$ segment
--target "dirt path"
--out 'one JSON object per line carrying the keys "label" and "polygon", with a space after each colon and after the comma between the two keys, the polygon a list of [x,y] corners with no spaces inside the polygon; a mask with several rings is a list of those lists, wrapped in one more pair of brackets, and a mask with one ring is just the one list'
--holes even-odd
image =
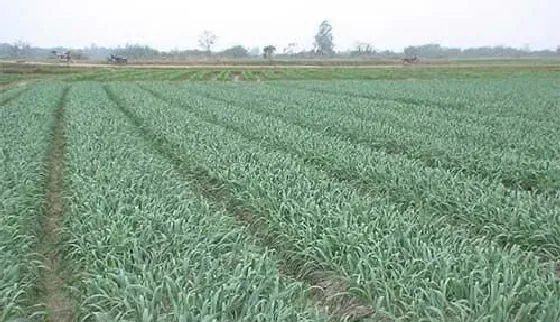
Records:
{"label": "dirt path", "polygon": [[62,257],[60,248],[61,238],[60,232],[62,224],[63,206],[63,165],[65,141],[64,132],[64,107],[68,91],[66,87],[59,102],[59,106],[55,112],[55,123],[49,158],[49,174],[48,189],[45,202],[45,212],[43,222],[43,235],[41,240],[39,253],[44,257],[44,269],[41,276],[42,292],[40,298],[41,303],[45,303],[47,314],[47,321],[60,322],[75,321],[74,305],[64,290],[64,282],[61,275],[62,267]]}

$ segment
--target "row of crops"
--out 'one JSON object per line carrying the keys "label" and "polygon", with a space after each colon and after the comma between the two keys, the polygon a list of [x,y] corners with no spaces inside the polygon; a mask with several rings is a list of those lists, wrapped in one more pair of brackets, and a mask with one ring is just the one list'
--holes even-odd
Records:
{"label": "row of crops", "polygon": [[41,225],[48,173],[48,154],[54,122],[54,112],[59,106],[64,88],[63,84],[33,86],[25,95],[19,96],[23,89],[11,89],[0,94],[0,101],[11,101],[8,105],[0,107],[0,321],[6,321],[18,316],[40,315],[41,307],[32,308],[40,286],[40,278],[42,267],[38,249],[42,231]]}
{"label": "row of crops", "polygon": [[131,120],[124,117],[100,85],[87,83],[73,87],[67,109],[68,133],[67,179],[70,200],[65,225],[68,237],[66,252],[74,267],[76,297],[81,298],[80,315],[83,319],[109,320],[118,319],[155,321],[321,321],[306,301],[304,288],[301,283],[281,277],[274,253],[259,246],[251,236],[227,214],[222,205],[207,200],[191,189],[192,183],[164,156],[157,153],[150,141],[145,139]]}
{"label": "row of crops", "polygon": [[333,75],[339,75],[343,78],[363,78],[365,73],[361,73],[356,70],[341,71],[330,68],[323,71],[319,69],[315,70],[311,69],[300,70],[296,68],[276,69],[267,68],[259,69],[228,69],[220,68],[216,69],[206,68],[199,69],[195,68],[170,70],[166,69],[149,69],[94,69],[91,71],[84,71],[68,76],[67,80],[127,81],[151,79],[174,81],[180,80],[201,81],[255,81],[285,79],[323,79],[331,77]]}
{"label": "row of crops", "polygon": [[[559,221],[557,214],[560,206],[556,199],[524,191],[513,192],[502,185],[499,181],[481,180],[435,167],[426,167],[420,161],[380,151],[370,144],[356,143],[343,136],[333,134],[329,127],[335,123],[325,124],[318,118],[314,126],[303,124],[309,116],[299,117],[291,111],[284,111],[276,106],[241,104],[242,97],[247,97],[243,91],[222,92],[212,95],[208,88],[198,87],[179,88],[155,85],[151,91],[173,105],[186,107],[198,117],[217,125],[227,128],[249,140],[268,145],[269,149],[280,150],[297,158],[307,164],[328,172],[332,177],[350,184],[370,197],[391,200],[403,210],[413,207],[442,219],[453,225],[462,224],[475,234],[489,235],[504,244],[516,243],[523,248],[542,253],[554,258],[560,256],[559,225],[548,225]],[[377,129],[372,126],[371,137],[379,137]],[[182,101],[182,97],[198,96],[196,100]],[[519,220],[532,225],[519,226]],[[400,140],[395,132],[392,140]],[[314,106],[309,113],[317,110],[319,106]],[[305,108],[300,108],[301,113],[306,113]],[[362,133],[366,133],[368,129],[362,128]],[[342,118],[334,114],[332,118]]]}
{"label": "row of crops", "polygon": [[[413,101],[406,96],[406,89],[400,94],[396,92],[395,83],[378,88],[367,84],[352,86],[354,82],[331,85],[324,83],[299,82],[269,86],[224,86],[215,92],[212,87],[201,85],[194,89],[212,98],[223,99],[230,103],[241,105],[281,117],[294,124],[328,132],[357,144],[366,144],[385,153],[403,155],[412,160],[421,162],[426,166],[439,168],[491,180],[497,179],[508,188],[554,194],[560,189],[560,166],[557,161],[560,151],[555,141],[560,135],[560,130],[556,125],[558,120],[545,116],[556,114],[551,113],[554,107],[551,102],[540,102],[542,96],[535,94],[531,103],[526,100],[518,105],[511,101],[501,101],[497,103],[474,100],[475,108],[456,108],[460,104],[416,95]],[[543,105],[532,108],[535,120],[525,116],[523,106]],[[350,86],[358,94],[348,94]],[[377,96],[376,92],[391,93]],[[555,92],[550,88],[548,98]],[[371,97],[364,97],[366,90]],[[437,83],[431,86],[443,86]]]}
{"label": "row of crops", "polygon": [[[234,104],[205,97],[203,88],[195,87],[182,90],[167,84],[142,84],[143,90],[129,83],[109,86],[115,101],[125,109],[125,114],[142,128],[149,129],[146,136],[183,163],[200,166],[206,171],[189,170],[202,182],[213,182],[216,187],[226,187],[228,195],[252,210],[254,215],[266,222],[268,231],[275,241],[274,247],[290,262],[327,268],[350,280],[355,296],[374,304],[377,311],[394,318],[405,317],[413,320],[444,318],[510,320],[513,313],[528,317],[546,313],[545,319],[558,314],[558,284],[554,282],[554,265],[541,265],[535,252],[555,259],[558,247],[555,221],[556,203],[552,200],[522,192],[512,194],[497,182],[487,188],[475,178],[463,177],[410,163],[411,171],[399,166],[408,159],[401,157],[401,163],[368,161],[365,165],[353,157],[360,154],[359,148],[341,139],[334,145],[326,134],[314,141],[309,133],[297,133],[279,118],[269,121],[253,116],[248,110],[239,111]],[[384,194],[383,187],[368,192],[371,186],[354,178],[375,180],[377,174],[390,176],[391,166],[400,168],[400,176],[394,175],[394,190]],[[376,156],[372,151],[367,151],[362,160]],[[416,188],[424,179],[429,183]],[[318,145],[317,154],[309,151]],[[517,303],[527,303],[522,310]],[[432,172],[436,178],[429,182]],[[449,188],[437,186],[447,183]]]}
{"label": "row of crops", "polygon": [[9,278],[0,277],[0,321],[42,312],[33,294],[40,292],[41,269],[34,248],[43,227],[36,225],[44,201],[46,161],[55,110],[66,85],[70,86],[65,101],[64,215],[60,250],[64,257],[66,290],[77,303],[75,315],[84,321],[468,321],[557,321],[560,317],[560,284],[557,265],[560,257],[560,173],[557,120],[545,113],[557,110],[557,82],[536,78],[524,94],[518,94],[524,83],[519,80],[368,82],[363,81],[242,83],[86,82],[34,86],[21,92],[4,91],[1,95],[14,95],[1,110],[2,155],[2,204],[0,220],[0,249],[11,250],[6,259],[16,264],[0,265],[0,271],[10,271]]}

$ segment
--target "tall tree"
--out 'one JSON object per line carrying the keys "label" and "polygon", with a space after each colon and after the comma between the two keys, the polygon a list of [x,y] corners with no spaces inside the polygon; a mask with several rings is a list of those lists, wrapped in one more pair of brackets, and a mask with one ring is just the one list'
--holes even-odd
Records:
{"label": "tall tree", "polygon": [[315,49],[317,54],[324,55],[326,54],[331,56],[334,52],[334,47],[332,30],[332,26],[329,21],[325,20],[319,25],[319,30],[315,36]]}
{"label": "tall tree", "polygon": [[273,45],[268,45],[263,48],[263,55],[265,59],[272,59],[273,56],[276,50],[276,47]]}
{"label": "tall tree", "polygon": [[199,42],[200,46],[210,54],[211,54],[212,47],[216,44],[217,36],[213,33],[210,31],[206,30],[200,35]]}

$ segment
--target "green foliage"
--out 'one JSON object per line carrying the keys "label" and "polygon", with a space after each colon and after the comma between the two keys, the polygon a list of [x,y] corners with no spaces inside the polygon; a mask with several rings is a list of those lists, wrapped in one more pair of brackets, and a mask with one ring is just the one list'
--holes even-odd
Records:
{"label": "green foliage", "polygon": [[[136,70],[81,73],[82,79],[101,79],[106,82],[73,82],[66,108],[65,206],[62,248],[73,296],[80,304],[80,320],[161,321],[303,321],[342,320],[336,308],[325,305],[316,294],[325,292],[327,281],[316,276],[331,276],[345,285],[330,297],[349,297],[374,309],[373,321],[558,321],[560,317],[560,284],[557,265],[560,254],[560,174],[558,76],[516,71],[516,77],[479,76],[451,77],[443,71],[373,71],[199,69],[190,71]],[[0,273],[0,307],[5,319],[27,315],[38,273],[32,253],[42,195],[52,113],[64,85],[36,85],[28,90],[13,88],[0,91],[1,110],[0,165]],[[292,79],[347,77],[351,74],[384,80],[286,81]],[[120,81],[149,78],[164,80],[214,80],[209,82],[146,81],[133,83]],[[270,81],[264,82],[216,82],[233,79]]]}
{"label": "green foliage", "polygon": [[[368,148],[365,143],[357,144],[338,133],[335,124],[316,130],[309,124],[291,124],[295,118],[303,120],[317,112],[316,124],[329,113],[339,121],[348,117],[337,111],[336,105],[351,109],[345,96],[327,97],[331,106],[307,94],[306,103],[291,109],[292,104],[279,105],[273,102],[290,101],[290,94],[266,101],[273,90],[264,85],[214,86],[187,84],[183,89],[160,83],[143,84],[149,92],[124,84],[112,86],[113,92],[128,109],[127,115],[150,130],[150,137],[183,164],[206,169],[202,172],[189,170],[197,181],[212,182],[246,207],[267,224],[267,231],[261,232],[280,255],[294,263],[306,263],[301,267],[324,267],[350,279],[355,295],[375,304],[377,314],[407,320],[441,321],[447,319],[462,321],[554,320],[560,316],[559,283],[554,280],[555,268],[553,262],[545,266],[539,262],[544,259],[553,260],[558,252],[557,223],[547,226],[543,223],[557,221],[558,204],[555,200],[521,192],[509,198],[507,189],[498,181],[480,180],[442,169],[430,168],[401,156],[394,157]],[[510,210],[522,207],[518,215],[511,216]],[[403,112],[403,107],[397,104],[396,109]],[[213,92],[217,99],[207,98]],[[354,107],[367,110],[366,105]]]}
{"label": "green foliage", "polygon": [[41,220],[41,211],[46,190],[47,158],[53,122],[53,112],[61,95],[62,89],[61,84],[35,86],[23,95],[12,100],[5,106],[0,106],[0,321],[7,321],[19,317],[29,317],[38,307],[33,308],[33,299],[39,283],[40,264],[34,254],[40,228],[38,224]]}
{"label": "green foliage", "polygon": [[249,54],[248,50],[244,47],[240,45],[236,45],[232,47],[217,53],[218,56],[226,58],[231,58],[235,59],[248,58]]}
{"label": "green foliage", "polygon": [[325,20],[320,23],[319,30],[314,37],[315,41],[314,46],[315,44],[315,50],[317,54],[324,55],[334,55],[334,47],[333,36],[332,32],[333,28],[330,22]]}
{"label": "green foliage", "polygon": [[273,45],[268,45],[263,48],[263,57],[266,59],[272,59],[273,56],[276,51],[276,47]]}
{"label": "green foliage", "polygon": [[[204,117],[221,125],[243,131],[249,138],[264,139],[268,144],[303,158],[306,162],[331,172],[333,176],[351,183],[373,195],[392,199],[403,208],[416,207],[449,220],[450,224],[462,223],[475,233],[498,237],[497,241],[506,244],[514,241],[523,248],[542,253],[553,258],[560,256],[560,223],[556,215],[560,205],[554,198],[560,187],[557,164],[553,160],[559,156],[552,154],[543,160],[544,155],[530,155],[531,150],[553,153],[551,142],[532,139],[549,136],[552,141],[560,135],[551,123],[547,129],[533,126],[534,135],[518,137],[509,132],[518,122],[519,130],[527,126],[518,120],[501,125],[491,123],[493,130],[491,137],[483,134],[489,127],[473,127],[474,121],[464,124],[453,122],[455,112],[451,106],[441,118],[428,107],[409,106],[389,100],[374,102],[370,99],[345,97],[342,103],[335,94],[318,93],[292,88],[250,85],[246,86],[223,86],[219,88],[204,86],[189,86],[191,95],[202,95],[227,105],[228,113],[213,109],[215,102],[208,102]],[[508,139],[520,142],[517,150],[512,150],[507,144]],[[518,230],[519,220],[533,223],[522,230]],[[477,145],[468,143],[474,141],[465,135],[467,131],[476,139]],[[456,117],[465,120],[468,116],[460,114]],[[503,155],[516,155],[518,158],[507,158]],[[489,115],[491,110],[486,104],[485,110]],[[402,112],[403,108],[409,112],[405,116]],[[414,175],[404,177],[402,172]],[[440,112],[443,107],[433,107]]]}
{"label": "green foliage", "polygon": [[67,183],[69,198],[65,227],[69,238],[66,245],[67,254],[74,268],[73,275],[81,277],[73,282],[81,305],[80,318],[89,319],[149,321],[320,321],[311,311],[303,311],[308,304],[303,296],[305,290],[301,284],[281,278],[272,252],[258,246],[223,208],[220,204],[210,202],[191,190],[192,183],[142,135],[143,129],[136,127],[133,121],[124,117],[115,103],[98,84],[84,83],[74,87],[69,96],[69,104],[67,108],[68,132]]}

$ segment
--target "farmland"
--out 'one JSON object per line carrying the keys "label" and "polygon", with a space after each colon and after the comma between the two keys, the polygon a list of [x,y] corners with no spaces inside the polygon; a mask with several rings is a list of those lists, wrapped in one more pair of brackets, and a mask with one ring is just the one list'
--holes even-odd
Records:
{"label": "farmland", "polygon": [[243,74],[246,81],[230,81],[232,73],[222,77],[200,76],[205,81],[186,80],[181,71],[102,71],[92,70],[0,89],[0,322],[26,316],[45,320],[124,321],[560,321],[560,78],[556,72],[525,71],[513,74],[461,71],[456,78],[442,71],[394,72],[387,78],[387,71],[336,80],[307,79],[305,71],[286,71],[288,76],[278,80],[271,71]]}

